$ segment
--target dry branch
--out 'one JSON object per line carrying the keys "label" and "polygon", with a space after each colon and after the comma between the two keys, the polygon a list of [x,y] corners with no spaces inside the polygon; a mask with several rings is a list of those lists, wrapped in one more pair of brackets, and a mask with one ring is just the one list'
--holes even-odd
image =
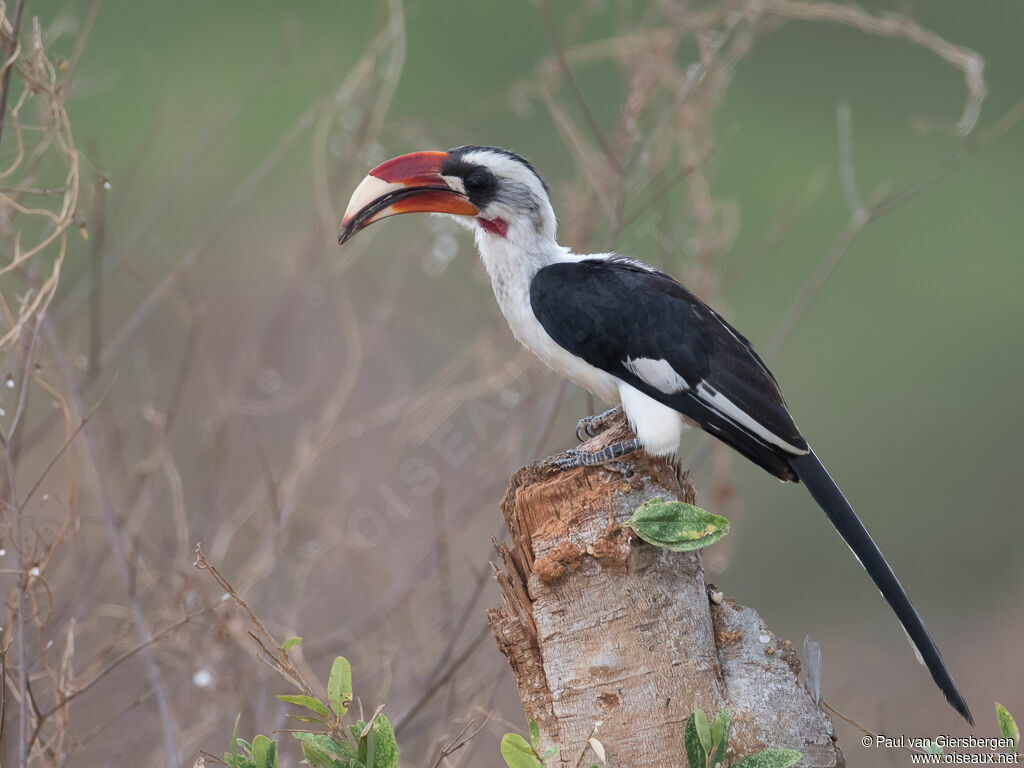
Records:
{"label": "dry branch", "polygon": [[[700,553],[675,553],[642,543],[620,525],[642,503],[654,497],[694,502],[694,489],[675,466],[638,454],[622,473],[602,466],[561,472],[548,458],[516,472],[501,505],[512,545],[495,544],[504,567],[495,569],[504,604],[488,613],[492,631],[513,669],[526,715],[538,722],[544,745],[558,744],[563,749],[553,765],[574,766],[594,732],[606,748],[608,766],[685,766],[684,723],[696,704],[709,713],[728,705],[734,714],[729,757],[736,759],[770,746],[794,748],[805,753],[804,766],[844,766],[828,715],[815,705],[797,678],[801,667],[792,646],[774,636],[756,612],[729,599],[710,601]],[[592,449],[623,439],[629,428],[621,421],[587,445]]]}

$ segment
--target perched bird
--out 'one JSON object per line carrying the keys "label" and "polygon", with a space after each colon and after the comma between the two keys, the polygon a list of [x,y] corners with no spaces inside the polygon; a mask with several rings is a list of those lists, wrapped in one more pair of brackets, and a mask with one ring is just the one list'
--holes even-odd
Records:
{"label": "perched bird", "polygon": [[[475,230],[475,240],[501,310],[516,338],[552,369],[609,403],[621,406],[636,437],[593,452],[573,448],[562,462],[562,467],[601,464],[642,448],[651,455],[666,456],[677,450],[686,419],[694,423],[782,481],[802,482],[860,561],[900,621],[920,662],[925,665],[950,704],[973,726],[973,717],[925,626],[877,545],[794,423],[775,378],[744,336],[675,279],[641,262],[615,254],[576,254],[557,243],[555,218],[547,186],[529,162],[513,152],[493,147],[463,146],[451,150],[418,152],[397,157],[374,168],[355,189],[342,221],[339,243],[344,243],[367,225],[392,215],[410,212],[446,213]],[[613,410],[581,421],[576,435],[591,434]]]}

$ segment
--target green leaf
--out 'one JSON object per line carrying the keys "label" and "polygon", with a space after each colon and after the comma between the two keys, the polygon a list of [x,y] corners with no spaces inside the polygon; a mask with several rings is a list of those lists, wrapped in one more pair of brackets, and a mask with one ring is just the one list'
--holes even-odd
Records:
{"label": "green leaf", "polygon": [[309,745],[315,749],[337,758],[342,765],[347,766],[357,755],[356,749],[346,741],[334,741],[329,735],[321,733],[298,732],[293,734],[304,746]]}
{"label": "green leaf", "polygon": [[323,724],[323,720],[321,718],[308,716],[296,715],[290,713],[285,715],[291,719],[302,722],[314,724]]}
{"label": "green leaf", "polygon": [[328,682],[328,700],[333,711],[340,717],[346,713],[353,697],[351,664],[344,657],[338,656],[333,663]]}
{"label": "green leaf", "polygon": [[292,735],[303,744],[310,743],[330,752],[334,752],[336,745],[329,735],[323,733],[303,732],[294,732]]}
{"label": "green leaf", "polygon": [[1000,731],[1003,737],[1009,739],[1013,740],[1012,751],[1018,752],[1020,741],[1020,732],[1015,720],[1005,707],[996,701],[996,710]]}
{"label": "green leaf", "polygon": [[530,742],[534,751],[538,751],[540,744],[540,736],[539,727],[533,719],[529,719],[529,726]]}
{"label": "green leaf", "polygon": [[696,732],[705,753],[710,753],[712,746],[712,742],[710,728],[705,713],[699,707],[695,707],[693,715]]}
{"label": "green leaf", "polygon": [[286,652],[292,648],[298,645],[302,642],[302,638],[297,636],[288,639],[283,643],[282,649]]}
{"label": "green leaf", "polygon": [[333,757],[325,750],[316,744],[308,742],[302,742],[301,747],[303,755],[312,768],[345,768],[345,764],[339,759]]}
{"label": "green leaf", "polygon": [[350,730],[357,742],[358,750],[357,754],[359,762],[367,768],[397,768],[398,762],[398,749],[393,727],[388,719],[379,713],[374,720],[371,728],[367,730],[367,724],[361,720],[350,726]]}
{"label": "green leaf", "polygon": [[530,744],[520,734],[508,733],[503,736],[500,747],[502,756],[509,768],[544,768]]}
{"label": "green leaf", "polygon": [[[231,768],[257,768],[256,764],[252,759],[252,747],[246,740],[237,736],[237,731],[240,718],[240,712],[237,717],[232,737],[232,751],[224,754],[224,762]],[[244,754],[238,754],[239,747],[243,748]]]}
{"label": "green leaf", "polygon": [[691,714],[687,720],[684,731],[684,743],[690,768],[705,768],[707,762],[706,753],[700,741],[696,727],[694,714]]}
{"label": "green leaf", "polygon": [[297,705],[314,712],[324,717],[329,717],[329,710],[322,702],[312,697],[305,695],[278,695],[277,698],[283,702]]}
{"label": "green leaf", "polygon": [[942,755],[944,752],[943,748],[934,740],[927,740],[921,747],[922,751],[928,754],[937,755]]}
{"label": "green leaf", "polygon": [[277,768],[278,762],[278,758],[276,749],[277,743],[262,735],[258,735],[253,739],[252,746],[252,751],[253,761],[257,768]]}
{"label": "green leaf", "polygon": [[770,748],[751,755],[734,764],[732,768],[790,768],[802,759],[803,754],[797,750],[780,748]]}
{"label": "green leaf", "polygon": [[362,734],[366,727],[366,723],[360,719],[354,724],[349,726],[350,731],[355,739],[357,748],[357,758],[364,764],[366,764],[367,738]]}
{"label": "green leaf", "polygon": [[677,501],[664,502],[659,496],[641,505],[624,524],[636,531],[639,537],[648,543],[675,551],[690,551],[702,548],[720,540],[729,532],[730,524],[726,518],[712,514],[696,506]]}
{"label": "green leaf", "polygon": [[560,746],[551,746],[546,749],[539,755],[542,760],[546,760],[553,757],[557,756],[560,752]]}
{"label": "green leaf", "polygon": [[238,747],[241,742],[251,755],[251,748],[247,742],[237,736],[241,713],[239,713],[236,717],[230,744],[231,748],[230,752],[225,752],[224,759],[225,763],[231,768],[255,768],[255,763],[247,757],[238,754]]}
{"label": "green leaf", "polygon": [[360,750],[359,759],[364,762],[367,768],[376,768],[376,735],[372,727],[365,737],[365,754]]}
{"label": "green leaf", "polygon": [[398,747],[393,726],[384,714],[378,714],[374,720],[370,735],[374,737],[375,745],[374,760],[366,760],[368,768],[398,768]]}
{"label": "green leaf", "polygon": [[234,759],[237,758],[237,736],[241,713],[239,712],[236,717],[236,718],[231,739],[231,750],[230,755],[232,759],[232,766],[234,763]]}
{"label": "green leaf", "polygon": [[732,715],[731,710],[727,708],[722,708],[716,715],[711,724],[711,736],[712,744],[710,764],[714,765],[719,763],[725,766],[725,757],[728,745],[728,738]]}

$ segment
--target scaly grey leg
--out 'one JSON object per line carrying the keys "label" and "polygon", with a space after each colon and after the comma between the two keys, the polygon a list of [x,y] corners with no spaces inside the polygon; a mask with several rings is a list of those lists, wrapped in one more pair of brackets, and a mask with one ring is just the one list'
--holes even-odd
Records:
{"label": "scaly grey leg", "polygon": [[642,448],[640,441],[636,437],[632,439],[610,445],[596,452],[592,452],[579,449],[572,449],[566,452],[568,454],[565,458],[557,459],[556,463],[560,469],[569,469],[581,466],[592,466],[606,463]]}
{"label": "scaly grey leg", "polygon": [[576,436],[579,442],[585,442],[589,437],[593,437],[597,435],[607,423],[620,414],[622,410],[621,406],[616,406],[602,413],[585,417],[578,422],[576,429]]}

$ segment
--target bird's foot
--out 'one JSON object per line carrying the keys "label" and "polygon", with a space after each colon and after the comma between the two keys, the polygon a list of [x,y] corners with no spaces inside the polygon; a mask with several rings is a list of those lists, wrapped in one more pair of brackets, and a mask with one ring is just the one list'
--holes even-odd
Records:
{"label": "bird's foot", "polygon": [[579,442],[585,442],[586,440],[595,436],[601,431],[604,426],[622,412],[621,406],[616,406],[600,414],[585,417],[578,422],[575,433]]}
{"label": "bird's foot", "polygon": [[565,457],[556,459],[555,463],[560,469],[565,470],[583,466],[609,465],[609,463],[615,465],[616,471],[621,471],[622,464],[614,460],[640,449],[642,445],[638,439],[635,438],[607,446],[596,452],[592,452],[579,449],[570,449]]}

